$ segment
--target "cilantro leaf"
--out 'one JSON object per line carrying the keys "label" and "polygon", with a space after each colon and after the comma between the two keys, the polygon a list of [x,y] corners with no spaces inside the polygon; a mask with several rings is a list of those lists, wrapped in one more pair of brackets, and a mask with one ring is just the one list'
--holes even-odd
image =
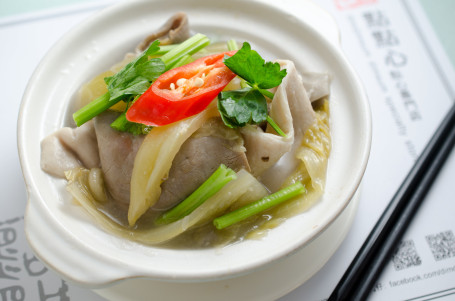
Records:
{"label": "cilantro leaf", "polygon": [[159,42],[157,39],[149,46],[150,47],[134,60],[126,65],[124,68],[114,75],[110,77],[106,77],[105,81],[108,86],[108,90],[110,95],[109,101],[114,102],[132,96],[139,95],[145,92],[153,81],[161,75],[165,71],[165,66],[161,59],[152,59],[148,60],[148,56],[158,51],[159,49]]}
{"label": "cilantro leaf", "polygon": [[257,90],[248,87],[241,90],[228,91],[222,92],[218,95],[218,106],[222,119],[226,126],[233,128],[242,127],[248,124],[257,124],[266,121],[267,115],[267,102],[264,96]]}
{"label": "cilantro leaf", "polygon": [[286,69],[281,70],[279,63],[266,62],[256,51],[252,50],[249,43],[244,42],[242,48],[236,52],[233,56],[227,58],[223,61],[227,67],[241,78],[242,82],[246,82],[249,87],[239,90],[223,92],[218,95],[218,109],[225,125],[232,128],[245,126],[247,124],[258,124],[266,120],[279,135],[286,137],[286,135],[272,119],[268,114],[266,97],[273,100],[274,94],[267,90],[280,85],[287,73]]}
{"label": "cilantro leaf", "polygon": [[252,87],[258,89],[269,89],[278,86],[286,75],[286,69],[280,70],[280,66],[278,63],[266,62],[255,50],[251,50],[250,44],[244,41],[242,48],[235,53],[232,57],[225,59],[224,63],[228,68],[242,78]]}

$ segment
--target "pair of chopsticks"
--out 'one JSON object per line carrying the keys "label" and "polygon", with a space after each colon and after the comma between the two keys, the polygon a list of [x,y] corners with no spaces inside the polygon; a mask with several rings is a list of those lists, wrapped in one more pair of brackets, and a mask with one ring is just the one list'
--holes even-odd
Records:
{"label": "pair of chopsticks", "polygon": [[331,295],[327,301],[342,300],[365,300],[373,288],[385,265],[389,262],[396,247],[430,188],[452,149],[455,141],[455,106],[454,104],[440,125],[411,170],[383,213]]}

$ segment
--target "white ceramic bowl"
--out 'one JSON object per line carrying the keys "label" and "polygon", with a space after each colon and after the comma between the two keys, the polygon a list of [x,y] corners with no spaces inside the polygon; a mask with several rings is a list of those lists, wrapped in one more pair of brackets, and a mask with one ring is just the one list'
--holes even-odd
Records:
{"label": "white ceramic bowl", "polygon": [[[129,281],[147,290],[145,281],[153,281],[168,285],[175,283],[209,283],[243,277],[291,255],[313,243],[337,220],[353,198],[360,184],[368,159],[371,135],[371,121],[368,102],[359,80],[335,43],[308,23],[274,6],[254,1],[219,1],[199,0],[188,2],[184,0],[170,1],[125,2],[107,9],[74,29],[56,44],[41,62],[30,81],[23,99],[18,124],[18,144],[21,162],[29,197],[25,219],[25,230],[31,247],[40,259],[66,279],[83,286],[94,288],[122,286]],[[249,240],[220,249],[180,250],[146,246],[119,238],[104,231],[82,209],[71,202],[63,180],[53,178],[40,170],[40,141],[48,134],[65,125],[71,125],[71,102],[81,84],[118,61],[152,30],[159,26],[176,11],[184,11],[188,13],[192,30],[220,39],[234,38],[239,41],[247,40],[268,59],[285,58],[293,60],[299,70],[329,71],[333,77],[331,100],[331,130],[333,147],[329,162],[326,189],[322,199],[308,211],[289,219],[260,240]],[[340,244],[339,240],[322,242],[330,252],[314,260],[322,265]],[[344,237],[347,227],[332,227],[332,237]],[[309,5],[316,15],[322,13],[316,7]]]}

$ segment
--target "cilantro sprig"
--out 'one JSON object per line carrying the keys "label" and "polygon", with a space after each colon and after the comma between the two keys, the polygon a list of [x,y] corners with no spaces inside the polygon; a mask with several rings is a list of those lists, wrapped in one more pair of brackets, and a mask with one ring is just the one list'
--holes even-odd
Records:
{"label": "cilantro sprig", "polygon": [[109,102],[117,102],[126,99],[139,95],[145,92],[153,81],[157,79],[165,70],[165,64],[161,59],[157,58],[148,59],[148,57],[159,51],[159,41],[155,40],[149,47],[149,48],[133,61],[129,63],[121,70],[113,76],[105,78],[110,97]]}
{"label": "cilantro sprig", "polygon": [[266,121],[274,128],[276,132],[282,136],[286,136],[283,132],[267,113],[267,97],[273,100],[274,94],[268,90],[281,84],[282,80],[287,74],[286,69],[281,70],[279,63],[266,62],[255,50],[252,50],[249,43],[244,42],[242,47],[236,54],[224,60],[225,65],[242,79],[248,86],[240,90],[227,91],[223,92],[218,95],[218,108],[225,125],[232,128],[242,127],[248,124],[259,124]]}
{"label": "cilantro sprig", "polygon": [[[286,75],[286,69],[280,70],[280,65],[277,63],[267,62],[254,50],[252,50],[250,45],[248,42],[244,42],[242,48],[233,56],[224,61],[225,65],[232,71],[245,80],[251,87],[260,91],[278,86]],[[265,94],[273,95],[268,90]]]}

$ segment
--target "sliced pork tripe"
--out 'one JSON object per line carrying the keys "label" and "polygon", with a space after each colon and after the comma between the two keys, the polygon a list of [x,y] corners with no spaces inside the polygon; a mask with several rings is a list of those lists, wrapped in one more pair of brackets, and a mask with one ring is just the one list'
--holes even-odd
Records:
{"label": "sliced pork tripe", "polygon": [[143,40],[137,47],[137,51],[141,52],[148,48],[151,43],[156,40],[160,40],[160,45],[166,45],[180,43],[186,40],[190,36],[190,32],[187,14],[180,12],[174,15],[165,22],[162,27],[152,33]]}
{"label": "sliced pork tripe", "polygon": [[295,156],[295,151],[300,145],[304,133],[315,121],[315,114],[301,78],[297,71],[293,62],[286,60],[279,60],[278,62],[282,68],[287,69],[287,75],[276,89],[273,100],[271,104],[269,114],[287,136],[283,137],[276,134],[272,128],[268,126],[265,132],[259,127],[249,125],[241,129],[247,151],[247,156],[253,175],[258,176],[265,185],[272,191],[278,190],[283,182],[297,166],[298,162]]}
{"label": "sliced pork tripe", "polygon": [[184,143],[175,157],[172,163],[168,178],[161,184],[161,194],[159,200],[152,208],[154,210],[165,210],[170,208],[182,201],[201,185],[222,163],[237,172],[242,169],[249,171],[249,167],[245,152],[243,145],[243,140],[238,131],[228,128],[223,124],[220,118],[212,118],[197,131]]}
{"label": "sliced pork tripe", "polygon": [[327,73],[304,72],[301,75],[302,82],[306,90],[309,99],[312,102],[319,100],[330,95],[330,91],[331,76]]}
{"label": "sliced pork tripe", "polygon": [[93,122],[90,121],[78,128],[74,128],[65,127],[58,130],[44,138],[41,143],[41,157],[40,162],[42,170],[56,177],[65,178],[64,172],[71,169],[79,167],[95,168],[100,166],[100,161],[98,153],[98,147],[96,137],[94,130]]}
{"label": "sliced pork tripe", "polygon": [[116,112],[111,111],[107,111],[94,118],[94,125],[98,146],[101,165],[107,189],[112,197],[120,204],[128,206],[130,197],[130,181],[135,157],[138,150],[144,139],[144,135],[134,135],[129,133],[116,131],[109,125],[120,115]]}
{"label": "sliced pork tripe", "polygon": [[178,44],[190,38],[190,31],[188,19],[187,14],[180,12],[175,14],[171,17],[157,30],[151,33],[137,45],[135,51],[126,53],[122,61],[112,66],[111,70],[115,73],[125,66],[126,64],[130,62],[149,47],[152,42],[159,40],[161,46],[165,45]]}

